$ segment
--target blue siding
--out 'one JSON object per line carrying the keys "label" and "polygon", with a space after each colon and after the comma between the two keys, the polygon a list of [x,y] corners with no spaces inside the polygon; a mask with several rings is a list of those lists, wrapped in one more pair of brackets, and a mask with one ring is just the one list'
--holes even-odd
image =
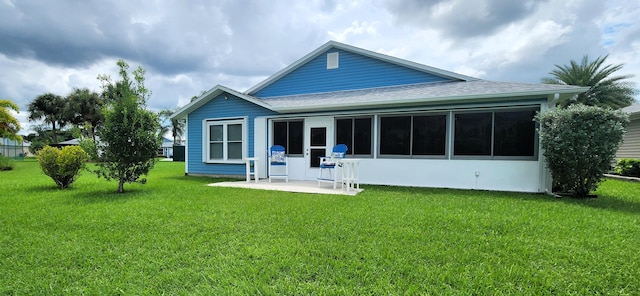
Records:
{"label": "blue siding", "polygon": [[[450,81],[451,79],[413,69],[346,51],[330,49],[305,64],[252,95],[262,98],[277,96],[337,91],[420,83],[446,81]],[[331,52],[339,52],[339,67],[335,69],[327,69],[327,54]]]}
{"label": "blue siding", "polygon": [[[248,128],[247,132],[248,142],[248,157],[254,156],[253,146],[254,140],[254,121],[255,117],[274,114],[274,112],[229,94],[225,94],[212,99],[207,103],[188,115],[188,157],[187,164],[189,174],[196,174],[229,175],[245,175],[245,168],[244,164],[212,164],[204,163],[202,159],[202,146],[203,142],[202,125],[204,119],[227,118],[248,117]],[[225,95],[228,99],[225,100]]]}

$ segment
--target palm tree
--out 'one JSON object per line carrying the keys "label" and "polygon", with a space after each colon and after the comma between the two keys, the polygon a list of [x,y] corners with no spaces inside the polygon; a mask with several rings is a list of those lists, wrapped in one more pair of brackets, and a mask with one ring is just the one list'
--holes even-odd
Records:
{"label": "palm tree", "polygon": [[611,76],[616,72],[622,69],[623,64],[603,66],[608,56],[600,57],[591,62],[586,54],[580,64],[572,59],[569,65],[555,65],[556,69],[550,72],[553,77],[543,78],[541,83],[554,84],[563,84],[589,87],[588,91],[579,95],[574,100],[566,99],[558,103],[560,107],[565,107],[574,103],[619,109],[630,105],[635,102],[634,96],[636,92],[634,83],[625,80],[634,77],[634,75],[629,75]]}
{"label": "palm tree", "polygon": [[28,110],[30,113],[29,118],[28,116],[29,121],[35,121],[43,119],[46,124],[52,124],[53,140],[57,144],[57,137],[56,122],[59,128],[66,126],[66,121],[64,117],[65,100],[60,96],[50,93],[45,93],[35,98],[28,106]]}
{"label": "palm tree", "polygon": [[97,126],[102,123],[103,117],[101,112],[104,102],[100,95],[85,88],[81,89],[76,88],[72,93],[67,96],[67,103],[65,107],[65,117],[72,123],[76,125],[84,125],[85,130],[88,132],[89,136],[95,140],[95,131]]}
{"label": "palm tree", "polygon": [[0,99],[0,138],[6,138],[14,140],[21,142],[22,138],[21,136],[17,134],[21,128],[19,121],[10,113],[10,109],[18,112],[19,110],[18,106],[10,100]]}
{"label": "palm tree", "polygon": [[181,139],[184,132],[184,124],[185,126],[184,120],[180,119],[172,118],[169,117],[175,112],[168,109],[166,109],[159,112],[158,114],[163,122],[170,119],[171,126],[161,125],[161,135],[167,132],[170,128],[173,135],[173,145],[180,145]]}

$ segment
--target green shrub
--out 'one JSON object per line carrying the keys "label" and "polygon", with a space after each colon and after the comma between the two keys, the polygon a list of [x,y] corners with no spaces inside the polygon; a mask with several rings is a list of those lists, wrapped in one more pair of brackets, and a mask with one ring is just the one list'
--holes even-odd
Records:
{"label": "green shrub", "polygon": [[620,159],[617,163],[615,168],[615,172],[621,175],[635,177],[640,177],[640,159]]}
{"label": "green shrub", "polygon": [[4,156],[0,155],[0,171],[12,170],[13,168],[13,161],[10,159]]}
{"label": "green shrub", "polygon": [[605,173],[609,171],[629,120],[627,115],[623,112],[591,106],[579,105],[573,105],[567,108],[560,109],[538,114],[536,118],[540,125],[539,129],[540,139],[547,165],[552,174],[555,188],[563,192],[582,197],[587,196],[591,190],[595,190]]}
{"label": "green shrub", "polygon": [[77,146],[67,146],[61,149],[49,146],[46,146],[38,152],[37,156],[41,169],[47,176],[51,177],[58,186],[62,189],[66,188],[71,185],[79,174],[80,170],[85,167],[85,163],[88,159],[87,153],[81,148]]}

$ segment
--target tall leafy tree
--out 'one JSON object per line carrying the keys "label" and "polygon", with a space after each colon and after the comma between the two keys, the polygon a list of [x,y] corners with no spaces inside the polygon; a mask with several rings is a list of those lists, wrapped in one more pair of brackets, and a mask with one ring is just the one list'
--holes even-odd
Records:
{"label": "tall leafy tree", "polygon": [[31,121],[35,121],[43,119],[44,122],[52,126],[53,138],[54,143],[58,143],[57,132],[57,127],[60,128],[64,127],[67,123],[64,116],[65,100],[63,97],[50,93],[45,93],[35,98],[28,106],[28,110],[30,114],[28,118]]}
{"label": "tall leafy tree", "polygon": [[170,130],[173,136],[173,145],[179,145],[181,141],[184,130],[185,121],[182,119],[171,118],[171,115],[175,112],[168,109],[166,109],[159,112],[158,114],[161,120],[162,124],[168,121],[171,125],[161,125],[161,134],[164,134]]}
{"label": "tall leafy tree", "polygon": [[99,94],[86,88],[80,89],[76,88],[67,96],[67,100],[65,108],[65,116],[69,121],[71,123],[82,127],[85,136],[87,136],[95,140],[95,132],[98,125],[102,123],[103,117],[101,110],[105,102]]}
{"label": "tall leafy tree", "polygon": [[570,99],[566,99],[559,102],[559,107],[566,107],[574,103],[618,109],[631,105],[635,101],[634,96],[637,92],[635,88],[635,84],[627,80],[635,75],[614,75],[614,73],[622,69],[625,64],[610,65],[612,64],[604,65],[608,56],[599,57],[592,61],[585,55],[579,63],[572,59],[569,65],[555,65],[556,69],[550,72],[553,77],[542,78],[542,83],[553,84],[563,84],[589,87],[588,91],[579,95],[574,100]]}
{"label": "tall leafy tree", "polygon": [[114,179],[118,181],[118,193],[124,192],[124,184],[135,182],[145,183],[146,179],[140,177],[147,174],[154,165],[157,151],[160,147],[159,122],[156,114],[146,109],[146,102],[151,92],[144,85],[144,78],[145,70],[140,67],[133,71],[133,81],[127,71],[129,67],[125,61],[118,60],[120,80],[113,83],[108,75],[100,75],[99,78],[102,82],[103,91],[102,95],[105,100],[103,111],[104,120],[103,125],[97,132],[99,139],[96,143],[95,157],[98,161],[96,173],[100,176],[110,180]]}
{"label": "tall leafy tree", "polygon": [[17,112],[19,112],[19,108],[16,104],[9,100],[0,99],[0,138],[6,138],[19,141],[20,142],[22,141],[22,137],[17,134],[21,128],[19,121],[11,114],[10,110]]}

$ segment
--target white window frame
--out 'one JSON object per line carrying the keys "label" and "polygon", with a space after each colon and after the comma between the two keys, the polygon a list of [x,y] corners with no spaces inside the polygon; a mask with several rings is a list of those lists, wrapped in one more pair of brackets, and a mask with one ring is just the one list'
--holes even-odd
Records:
{"label": "white window frame", "polygon": [[[244,163],[244,159],[247,157],[248,145],[248,135],[247,128],[248,130],[247,117],[243,118],[217,119],[209,119],[203,120],[203,162],[208,163],[231,163],[235,164]],[[240,159],[229,159],[228,152],[228,125],[240,124],[242,131],[242,155]],[[222,159],[210,159],[210,145],[211,141],[210,136],[210,126],[223,125],[223,155]]]}

